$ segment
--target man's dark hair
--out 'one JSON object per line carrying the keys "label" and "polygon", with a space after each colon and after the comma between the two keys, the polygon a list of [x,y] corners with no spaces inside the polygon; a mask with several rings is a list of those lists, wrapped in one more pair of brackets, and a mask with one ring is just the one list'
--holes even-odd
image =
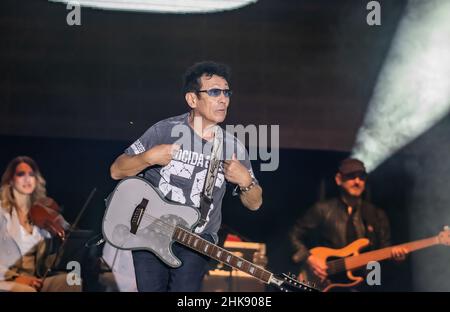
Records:
{"label": "man's dark hair", "polygon": [[183,94],[190,92],[195,92],[200,90],[201,86],[201,82],[200,78],[204,75],[211,78],[214,74],[223,78],[229,83],[229,79],[231,75],[230,69],[227,65],[210,61],[203,61],[195,64],[188,68],[184,75],[183,80]]}

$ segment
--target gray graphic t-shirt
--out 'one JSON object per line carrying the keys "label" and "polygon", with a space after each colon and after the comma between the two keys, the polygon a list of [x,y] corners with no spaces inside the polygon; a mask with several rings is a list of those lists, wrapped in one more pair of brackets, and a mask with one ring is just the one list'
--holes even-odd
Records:
{"label": "gray graphic t-shirt", "polygon": [[[167,199],[179,203],[198,208],[200,204],[200,196],[203,190],[213,142],[209,142],[199,137],[188,124],[189,112],[185,114],[160,121],[151,127],[137,140],[129,147],[124,152],[129,155],[135,155],[146,151],[157,145],[164,144],[180,144],[180,149],[167,166],[153,166],[146,169],[141,173],[152,185],[156,186]],[[207,233],[212,235],[217,243],[217,235],[221,222],[221,206],[226,187],[226,182],[223,172],[223,163],[221,163],[213,192],[213,204],[208,212],[205,224],[195,229],[195,233]],[[254,176],[246,149],[235,137],[222,129],[223,133],[223,159],[231,159],[234,152],[244,166],[248,168],[250,175]]]}

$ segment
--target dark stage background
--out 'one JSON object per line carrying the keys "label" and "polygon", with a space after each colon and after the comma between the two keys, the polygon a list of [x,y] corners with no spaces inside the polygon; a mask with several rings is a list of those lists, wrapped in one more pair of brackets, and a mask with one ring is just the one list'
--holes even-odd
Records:
{"label": "dark stage background", "polygon": [[[239,10],[212,14],[166,15],[82,9],[82,25],[69,27],[66,23],[67,10],[64,5],[40,1],[2,0],[0,6],[0,110],[1,170],[16,155],[28,155],[36,159],[48,182],[48,193],[64,206],[66,218],[73,221],[93,187],[98,190],[79,226],[100,231],[105,199],[116,183],[109,178],[109,166],[116,157],[149,126],[160,119],[183,113],[187,108],[181,93],[181,75],[186,67],[195,61],[211,59],[228,63],[233,68],[232,85],[234,93],[226,124],[280,124],[280,166],[275,172],[259,172],[259,160],[252,163],[264,191],[264,205],[258,212],[249,212],[228,192],[223,203],[224,225],[253,241],[266,243],[270,269],[278,272],[297,271],[290,261],[292,251],[287,236],[296,218],[320,197],[333,195],[333,175],[338,162],[349,154],[362,121],[378,75],[406,1],[382,1],[383,26],[375,28],[366,25],[366,1],[352,0],[276,1],[262,0]],[[450,116],[396,154],[372,174],[367,195],[386,211],[391,220],[394,244],[436,234],[449,221],[450,149]],[[402,265],[389,265],[378,290],[448,290],[450,253],[441,247],[415,253]],[[425,266],[429,258],[441,260]]]}
{"label": "dark stage background", "polygon": [[346,151],[352,148],[355,135],[361,123],[378,73],[388,49],[405,1],[382,1],[383,27],[369,27],[366,22],[366,2],[358,0],[259,1],[242,9],[214,14],[168,15],[97,10],[86,8],[81,10],[81,26],[67,26],[66,20],[67,11],[65,5],[39,0],[2,0],[0,6],[0,31],[2,42],[0,53],[0,70],[2,77],[0,84],[0,134],[11,135],[85,138],[96,139],[128,140],[141,134],[148,125],[186,109],[181,91],[181,75],[188,66],[199,60],[212,59],[230,64],[233,72],[231,86],[235,92],[227,120],[228,124],[279,124],[283,126],[280,136],[280,146],[287,148],[301,148]]}

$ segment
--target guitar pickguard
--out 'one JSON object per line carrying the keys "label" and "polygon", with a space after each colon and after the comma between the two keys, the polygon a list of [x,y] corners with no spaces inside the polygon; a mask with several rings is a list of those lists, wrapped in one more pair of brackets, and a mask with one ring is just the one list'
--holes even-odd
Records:
{"label": "guitar pickguard", "polygon": [[176,258],[173,255],[170,248],[174,229],[173,225],[181,225],[183,228],[188,226],[187,222],[175,215],[165,215],[160,218],[153,221],[145,227],[139,229],[135,235],[130,232],[130,227],[124,224],[117,224],[114,228],[112,234],[112,242],[116,247],[124,249],[136,249],[137,246],[144,247],[144,249],[149,249],[160,257],[164,262],[173,267],[177,267],[181,265],[180,261]]}

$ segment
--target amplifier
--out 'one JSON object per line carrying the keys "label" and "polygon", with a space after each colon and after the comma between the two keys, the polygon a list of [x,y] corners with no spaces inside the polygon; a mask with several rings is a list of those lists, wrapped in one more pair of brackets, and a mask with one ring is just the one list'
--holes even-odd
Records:
{"label": "amplifier", "polygon": [[251,276],[243,272],[234,269],[229,271],[215,269],[208,272],[203,281],[202,291],[205,292],[264,292],[266,285],[262,282]]}
{"label": "amplifier", "polygon": [[[203,281],[202,291],[209,292],[261,292],[265,291],[265,284],[257,279],[244,272],[231,268],[221,263],[219,263],[215,269],[209,271]],[[227,241],[224,242],[224,248],[237,256],[241,257],[259,266],[263,267],[267,266],[266,245],[263,243],[248,242],[236,241]]]}

